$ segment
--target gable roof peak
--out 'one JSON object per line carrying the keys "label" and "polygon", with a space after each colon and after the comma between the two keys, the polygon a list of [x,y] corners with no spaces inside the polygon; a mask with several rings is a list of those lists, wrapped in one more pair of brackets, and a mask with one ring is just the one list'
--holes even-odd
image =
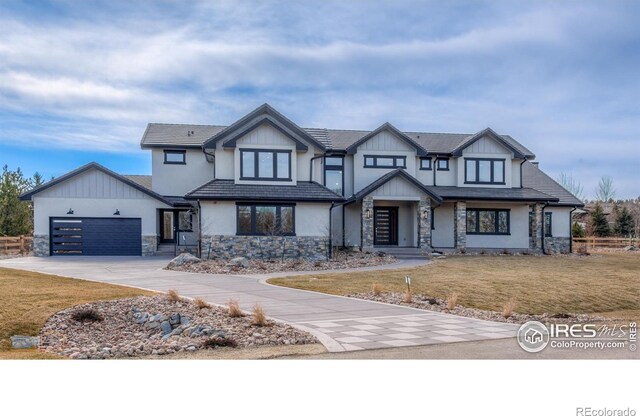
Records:
{"label": "gable roof peak", "polygon": [[402,140],[410,146],[415,148],[418,156],[427,156],[427,150],[410,137],[388,122],[385,122],[380,126],[367,134],[349,146],[348,146],[346,150],[348,154],[354,154],[357,152],[357,148],[364,143],[374,137],[382,131],[387,130],[391,132]]}

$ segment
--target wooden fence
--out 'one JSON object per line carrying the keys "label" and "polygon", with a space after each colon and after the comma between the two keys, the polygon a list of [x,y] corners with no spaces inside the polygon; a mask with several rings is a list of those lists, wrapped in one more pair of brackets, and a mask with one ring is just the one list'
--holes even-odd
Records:
{"label": "wooden fence", "polygon": [[29,236],[18,236],[14,237],[0,237],[0,255],[26,254],[32,251],[32,243],[33,237]]}
{"label": "wooden fence", "polygon": [[634,246],[638,247],[639,243],[639,239],[630,237],[628,238],[602,237],[587,237],[583,238],[573,238],[574,250],[580,247],[586,247],[587,249],[606,248],[623,248],[629,246]]}

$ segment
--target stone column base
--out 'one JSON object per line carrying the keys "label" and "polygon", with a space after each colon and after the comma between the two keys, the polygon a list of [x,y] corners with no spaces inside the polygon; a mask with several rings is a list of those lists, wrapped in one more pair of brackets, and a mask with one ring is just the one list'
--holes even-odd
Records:
{"label": "stone column base", "polygon": [[33,255],[39,257],[50,256],[50,235],[34,235],[32,245],[33,243]]}
{"label": "stone column base", "polygon": [[568,254],[570,251],[571,242],[571,238],[567,237],[545,237],[545,252],[549,254]]}
{"label": "stone column base", "polygon": [[155,235],[142,235],[142,256],[154,256],[157,251],[158,237]]}

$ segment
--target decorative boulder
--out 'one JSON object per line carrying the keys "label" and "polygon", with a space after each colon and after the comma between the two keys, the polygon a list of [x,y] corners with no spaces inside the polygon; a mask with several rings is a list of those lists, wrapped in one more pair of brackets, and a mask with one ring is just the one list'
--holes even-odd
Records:
{"label": "decorative boulder", "polygon": [[198,263],[202,261],[201,259],[189,253],[182,253],[169,262],[168,267],[174,267],[181,266],[187,264]]}
{"label": "decorative boulder", "polygon": [[249,267],[249,262],[247,258],[243,257],[237,257],[230,260],[229,265],[234,266],[245,268]]}

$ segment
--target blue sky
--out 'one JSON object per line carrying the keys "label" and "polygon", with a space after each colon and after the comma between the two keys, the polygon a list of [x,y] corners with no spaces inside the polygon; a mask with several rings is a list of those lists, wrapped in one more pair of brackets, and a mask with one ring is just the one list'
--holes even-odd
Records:
{"label": "blue sky", "polygon": [[147,122],[229,124],[266,101],[303,127],[372,129],[387,121],[406,131],[474,133],[488,126],[503,134],[510,134],[535,152],[542,168],[556,178],[562,171],[579,179],[590,198],[600,176],[611,175],[619,197],[639,197],[640,107],[640,2],[626,2],[412,1],[289,1],[93,2],[89,1],[28,2],[6,1],[0,2],[0,163],[22,168],[28,175],[37,170],[49,178],[93,160],[122,173],[150,173],[150,157],[138,147]]}

